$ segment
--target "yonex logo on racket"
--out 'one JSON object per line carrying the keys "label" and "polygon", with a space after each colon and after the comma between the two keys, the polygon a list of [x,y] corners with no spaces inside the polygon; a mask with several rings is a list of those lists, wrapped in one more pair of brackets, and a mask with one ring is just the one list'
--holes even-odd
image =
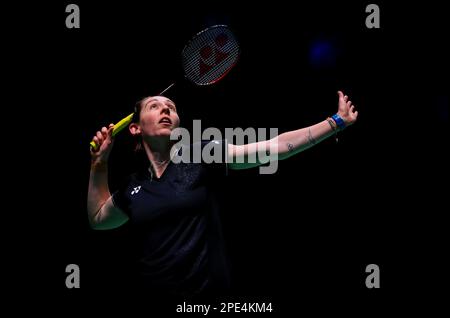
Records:
{"label": "yonex logo on racket", "polygon": [[224,60],[229,56],[229,52],[221,51],[227,48],[225,46],[228,42],[228,37],[225,33],[221,33],[217,35],[211,45],[207,45],[200,49],[199,72],[199,76],[202,76],[208,72],[212,68],[220,63]]}
{"label": "yonex logo on racket", "polygon": [[185,46],[182,52],[182,60],[186,78],[198,85],[209,85],[218,81],[226,75],[233,67],[237,62],[240,54],[239,45],[234,35],[228,27],[224,25],[216,25],[200,32]]}

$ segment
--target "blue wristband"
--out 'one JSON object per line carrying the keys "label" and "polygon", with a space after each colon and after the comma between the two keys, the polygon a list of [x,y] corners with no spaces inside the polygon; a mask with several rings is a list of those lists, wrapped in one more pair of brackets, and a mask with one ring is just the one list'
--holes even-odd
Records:
{"label": "blue wristband", "polygon": [[337,114],[336,114],[331,117],[336,123],[340,130],[343,130],[346,126],[344,120]]}

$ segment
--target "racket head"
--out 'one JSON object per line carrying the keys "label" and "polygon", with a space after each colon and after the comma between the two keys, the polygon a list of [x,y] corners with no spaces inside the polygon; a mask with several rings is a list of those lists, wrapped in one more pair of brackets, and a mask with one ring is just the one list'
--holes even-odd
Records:
{"label": "racket head", "polygon": [[222,79],[237,63],[240,55],[240,49],[239,44],[236,38],[227,25],[214,25],[196,34],[186,45],[182,51],[182,63],[185,76],[188,80],[197,85],[210,85],[215,83]]}

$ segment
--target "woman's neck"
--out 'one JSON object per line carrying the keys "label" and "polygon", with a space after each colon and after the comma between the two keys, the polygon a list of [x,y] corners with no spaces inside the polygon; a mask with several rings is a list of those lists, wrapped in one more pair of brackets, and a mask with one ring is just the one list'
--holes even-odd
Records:
{"label": "woman's neck", "polygon": [[167,138],[162,138],[158,139],[153,137],[152,140],[143,143],[146,154],[150,162],[150,168],[153,174],[158,178],[163,174],[170,161],[170,152],[172,144],[171,140]]}

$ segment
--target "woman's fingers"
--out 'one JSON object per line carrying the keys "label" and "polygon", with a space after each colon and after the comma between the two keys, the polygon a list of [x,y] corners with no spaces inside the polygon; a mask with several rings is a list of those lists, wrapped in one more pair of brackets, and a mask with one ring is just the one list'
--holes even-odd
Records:
{"label": "woman's fingers", "polygon": [[107,138],[108,134],[108,129],[106,127],[102,127],[101,132],[105,140]]}
{"label": "woman's fingers", "polygon": [[343,99],[344,99],[345,103],[346,102],[348,101],[348,97],[346,94]]}
{"label": "woman's fingers", "polygon": [[100,145],[101,144],[102,144],[104,139],[102,133],[99,131],[97,131],[96,135],[98,139]]}
{"label": "woman's fingers", "polygon": [[101,146],[105,140],[109,137],[112,138],[112,134],[114,126],[115,125],[111,124],[107,127],[109,128],[103,127],[102,127],[100,131],[97,131],[92,140],[94,141],[94,142],[97,146]]}
{"label": "woman's fingers", "polygon": [[114,129],[114,124],[111,123],[108,128],[107,132],[108,138],[109,136],[112,140],[113,136],[112,134]]}
{"label": "woman's fingers", "polygon": [[[91,140],[95,143],[96,147],[91,147],[91,153],[94,159],[95,158],[107,158],[109,153],[111,149],[110,144],[111,146],[114,140],[112,135],[114,127],[114,124],[111,123],[108,127],[103,127],[98,131],[95,134]],[[101,146],[104,145],[103,147]]]}

